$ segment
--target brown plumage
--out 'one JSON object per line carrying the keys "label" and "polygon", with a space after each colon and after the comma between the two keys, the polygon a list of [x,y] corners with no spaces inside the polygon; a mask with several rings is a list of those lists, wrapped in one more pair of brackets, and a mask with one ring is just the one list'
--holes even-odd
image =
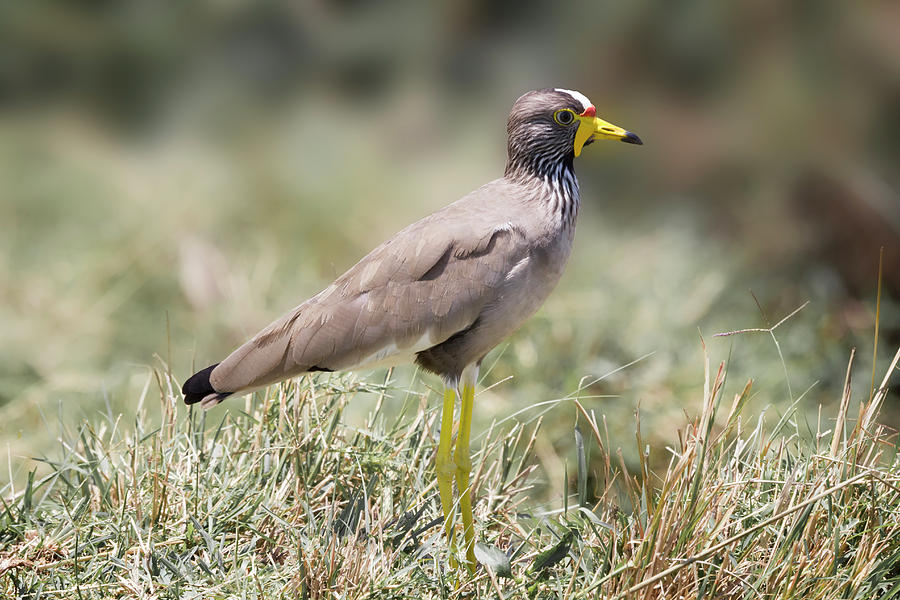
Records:
{"label": "brown plumage", "polygon": [[[228,397],[311,371],[336,371],[413,361],[454,385],[467,365],[480,363],[484,355],[535,312],[559,280],[571,250],[578,205],[578,187],[572,168],[578,124],[558,115],[559,111],[593,116],[593,107],[581,93],[547,88],[524,95],[514,104],[508,122],[509,158],[504,176],[409,226],[372,251],[327,288],[268,326],[222,361],[195,374],[184,385],[185,402],[211,406]],[[633,134],[619,130],[614,139],[640,144]]]}

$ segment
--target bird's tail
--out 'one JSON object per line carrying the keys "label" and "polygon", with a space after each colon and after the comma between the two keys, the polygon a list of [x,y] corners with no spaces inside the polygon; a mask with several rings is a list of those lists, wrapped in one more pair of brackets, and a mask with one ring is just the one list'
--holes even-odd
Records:
{"label": "bird's tail", "polygon": [[186,380],[182,388],[185,404],[191,405],[199,402],[205,410],[219,403],[231,394],[230,392],[219,392],[215,390],[210,381],[210,376],[213,370],[220,363],[216,363],[196,373]]}

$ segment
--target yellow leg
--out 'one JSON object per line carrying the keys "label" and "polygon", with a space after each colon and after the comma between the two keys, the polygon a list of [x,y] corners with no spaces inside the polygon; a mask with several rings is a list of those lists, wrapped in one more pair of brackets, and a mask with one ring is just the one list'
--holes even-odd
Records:
{"label": "yellow leg", "polygon": [[452,480],[455,468],[451,458],[452,428],[456,390],[448,386],[444,391],[439,445],[436,457],[436,472],[445,529],[450,550],[450,564],[453,569],[457,567],[454,555],[454,506]]}
{"label": "yellow leg", "polygon": [[474,541],[474,524],[469,481],[471,469],[470,448],[470,437],[474,399],[474,390],[478,371],[477,366],[466,369],[461,382],[461,411],[460,424],[454,457],[457,485],[460,492],[460,508],[462,515],[466,553],[466,561],[469,572],[474,573],[475,568]]}

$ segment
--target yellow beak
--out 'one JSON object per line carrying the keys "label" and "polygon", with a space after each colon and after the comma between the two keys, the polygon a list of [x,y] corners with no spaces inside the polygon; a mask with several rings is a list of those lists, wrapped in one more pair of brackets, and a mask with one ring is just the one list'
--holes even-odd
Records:
{"label": "yellow beak", "polygon": [[607,139],[618,140],[627,143],[642,145],[642,142],[638,136],[618,126],[614,125],[594,116],[581,115],[576,117],[579,121],[574,143],[574,153],[576,157],[580,155],[584,145],[590,141],[595,141],[601,139]]}

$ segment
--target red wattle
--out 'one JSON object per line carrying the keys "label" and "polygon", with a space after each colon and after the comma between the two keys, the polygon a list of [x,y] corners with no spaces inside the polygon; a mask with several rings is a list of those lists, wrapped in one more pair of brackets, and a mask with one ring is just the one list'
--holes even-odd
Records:
{"label": "red wattle", "polygon": [[582,112],[580,116],[595,117],[596,117],[596,110],[594,106],[590,105]]}

